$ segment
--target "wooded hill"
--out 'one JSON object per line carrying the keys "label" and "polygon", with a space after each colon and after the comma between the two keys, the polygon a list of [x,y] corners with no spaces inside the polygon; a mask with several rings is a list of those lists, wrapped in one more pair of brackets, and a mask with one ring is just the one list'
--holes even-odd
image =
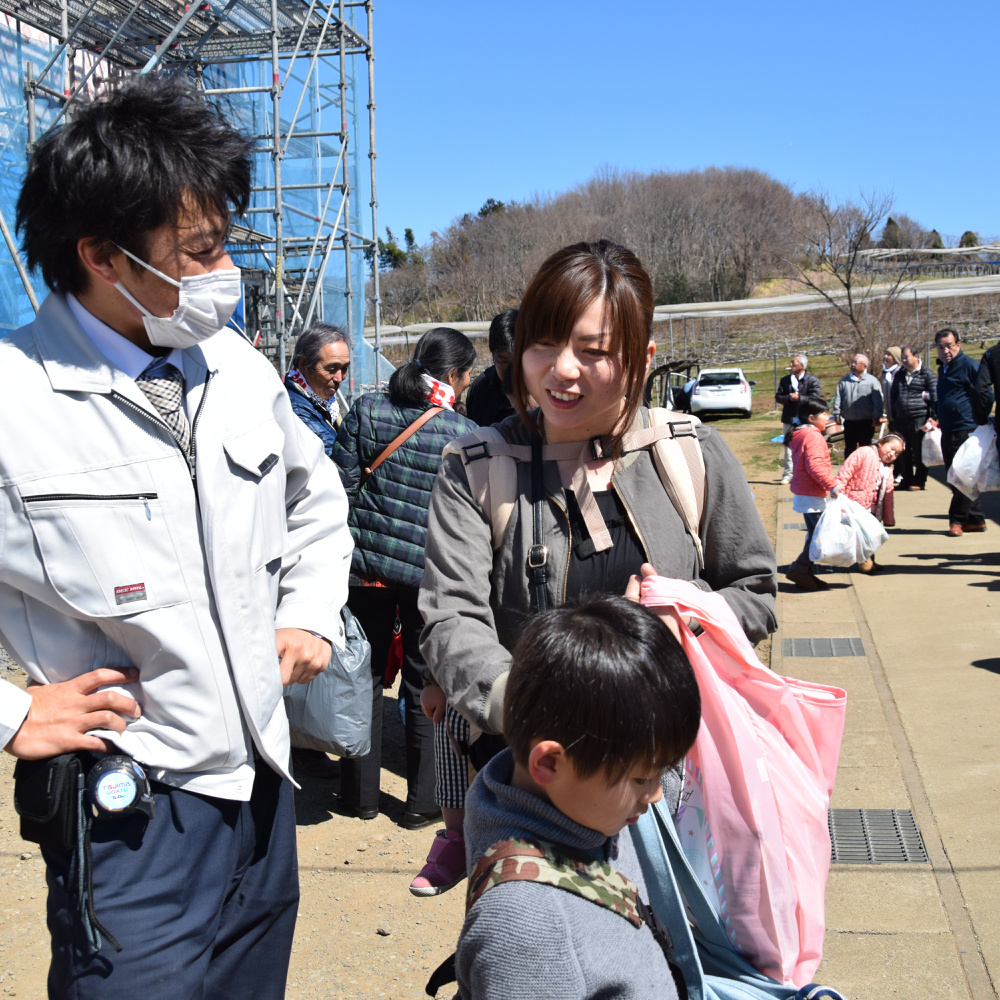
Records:
{"label": "wooded hill", "polygon": [[[652,277],[657,304],[749,298],[762,283],[775,278],[792,277],[824,264],[816,246],[829,241],[828,224],[831,211],[850,223],[853,248],[878,245],[929,247],[941,245],[941,235],[892,210],[891,199],[873,195],[834,206],[823,192],[799,193],[757,169],[713,168],[681,173],[628,173],[606,167],[581,186],[561,194],[520,203],[487,200],[477,213],[464,215],[419,247],[408,229],[400,243],[390,230],[379,246],[382,323],[483,321],[517,302],[541,261],[557,248],[582,239],[611,238],[633,248]],[[859,219],[863,236],[857,243]]]}

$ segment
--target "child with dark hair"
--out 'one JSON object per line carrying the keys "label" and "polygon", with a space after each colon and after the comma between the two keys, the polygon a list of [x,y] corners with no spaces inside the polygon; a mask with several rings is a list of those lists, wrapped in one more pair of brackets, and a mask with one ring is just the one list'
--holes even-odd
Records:
{"label": "child with dark hair", "polygon": [[515,649],[504,700],[504,731],[510,747],[492,759],[478,775],[467,797],[465,832],[470,872],[467,914],[456,953],[456,975],[463,1000],[612,997],[673,1000],[679,995],[656,922],[644,904],[645,887],[630,838],[618,835],[661,797],[661,774],[681,760],[695,739],[700,721],[700,698],[693,671],[672,631],[650,611],[622,597],[603,597],[545,612],[530,620]]}
{"label": "child with dark hair", "polygon": [[786,571],[787,578],[804,590],[814,591],[828,588],[827,584],[815,576],[809,553],[812,537],[828,497],[836,494],[840,484],[832,470],[829,447],[823,433],[829,420],[828,402],[820,398],[806,398],[800,400],[798,413],[801,425],[792,435],[790,447],[792,453],[793,471],[790,486],[793,497],[793,511],[803,514],[806,528],[805,544],[801,553]]}

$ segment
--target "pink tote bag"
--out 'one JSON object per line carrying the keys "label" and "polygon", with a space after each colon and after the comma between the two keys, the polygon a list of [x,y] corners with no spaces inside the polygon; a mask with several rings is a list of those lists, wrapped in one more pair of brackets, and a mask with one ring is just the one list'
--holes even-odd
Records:
{"label": "pink tote bag", "polygon": [[682,626],[682,644],[698,679],[703,717],[687,766],[688,775],[696,775],[711,846],[711,866],[716,874],[723,911],[719,913],[734,944],[759,971],[780,982],[801,986],[811,982],[821,960],[825,928],[825,893],[831,850],[827,819],[845,721],[846,693],[842,689],[781,677],[762,665],[725,598],[683,581],[650,576],[642,584],[641,603],[653,610],[674,608],[685,623],[694,618],[704,631],[696,637],[687,625]]}

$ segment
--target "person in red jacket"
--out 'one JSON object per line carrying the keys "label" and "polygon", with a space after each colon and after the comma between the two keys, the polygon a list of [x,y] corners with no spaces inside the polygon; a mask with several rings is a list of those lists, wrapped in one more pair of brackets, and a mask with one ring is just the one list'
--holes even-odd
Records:
{"label": "person in red jacket", "polygon": [[802,589],[813,591],[828,588],[827,584],[814,575],[809,553],[812,537],[828,497],[836,494],[839,484],[832,470],[828,445],[823,434],[829,419],[828,403],[822,398],[804,398],[799,402],[799,418],[802,425],[792,434],[791,445],[793,471],[790,486],[793,497],[793,511],[803,514],[806,527],[806,538],[802,552],[786,571],[786,577]]}

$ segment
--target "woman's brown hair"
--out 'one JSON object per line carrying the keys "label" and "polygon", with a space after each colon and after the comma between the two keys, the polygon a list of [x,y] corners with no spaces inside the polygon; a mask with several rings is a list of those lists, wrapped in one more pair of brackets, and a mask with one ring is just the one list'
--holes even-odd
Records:
{"label": "woman's brown hair", "polygon": [[648,344],[651,338],[654,301],[651,281],[634,253],[607,238],[592,243],[581,242],[564,248],[551,255],[541,266],[529,285],[521,301],[517,319],[514,356],[511,372],[514,402],[523,421],[533,428],[534,422],[528,411],[528,395],[521,362],[524,351],[539,340],[550,340],[560,345],[567,341],[577,321],[595,299],[603,297],[605,301],[604,319],[610,334],[609,351],[622,359],[625,406],[621,419],[611,435],[611,453],[617,454],[622,436],[631,426],[642,399],[647,361]]}

